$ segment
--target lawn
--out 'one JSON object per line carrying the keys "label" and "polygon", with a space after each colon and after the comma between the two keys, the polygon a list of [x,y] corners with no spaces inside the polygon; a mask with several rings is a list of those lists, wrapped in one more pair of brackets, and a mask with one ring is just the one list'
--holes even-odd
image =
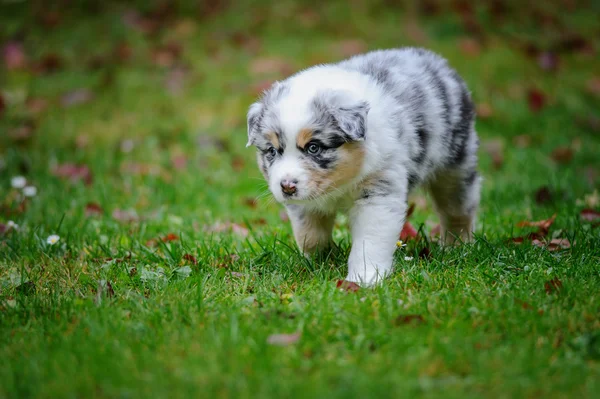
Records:
{"label": "lawn", "polygon": [[[271,3],[246,1],[192,3],[118,2],[5,2],[0,5],[0,42],[3,46],[0,85],[0,397],[600,397],[600,216],[600,73],[598,7],[597,2],[553,2],[525,10],[519,2],[488,2],[475,8],[464,2],[429,1],[401,7],[382,1],[323,2],[317,6],[287,0]],[[334,235],[341,251],[315,260],[301,257],[281,209],[269,196],[250,149],[246,149],[246,108],[269,83],[312,64],[339,60],[360,51],[407,45],[425,46],[444,55],[468,83],[478,107],[477,129],[481,137],[481,172],[485,180],[475,243],[442,249],[431,236],[437,221],[425,194],[417,190],[411,197],[416,209],[409,222],[421,233],[397,251],[395,273],[378,287],[354,292],[336,289],[336,282],[345,276],[349,242],[347,219],[340,215]],[[533,221],[547,221],[543,227],[523,225]]]}

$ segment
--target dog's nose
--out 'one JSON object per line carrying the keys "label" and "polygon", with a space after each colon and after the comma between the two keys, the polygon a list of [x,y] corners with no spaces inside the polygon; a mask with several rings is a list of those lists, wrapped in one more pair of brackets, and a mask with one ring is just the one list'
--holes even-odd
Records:
{"label": "dog's nose", "polygon": [[297,190],[296,185],[298,182],[297,180],[293,180],[283,179],[280,184],[282,189],[283,193],[287,195],[293,195]]}

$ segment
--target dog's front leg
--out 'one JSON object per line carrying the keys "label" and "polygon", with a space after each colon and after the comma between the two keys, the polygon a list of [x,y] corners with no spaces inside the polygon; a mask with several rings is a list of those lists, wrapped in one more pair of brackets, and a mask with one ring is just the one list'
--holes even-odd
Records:
{"label": "dog's front leg", "polygon": [[297,205],[288,205],[287,210],[292,226],[296,242],[301,251],[307,256],[319,251],[328,249],[332,243],[332,231],[335,219],[335,214],[323,214],[308,210],[301,206]]}
{"label": "dog's front leg", "polygon": [[392,270],[394,253],[397,241],[405,219],[406,205],[406,191],[400,192],[391,192],[368,197],[357,200],[350,213],[352,237],[352,247],[348,262],[348,276],[346,280],[366,285],[373,285],[383,280]]}

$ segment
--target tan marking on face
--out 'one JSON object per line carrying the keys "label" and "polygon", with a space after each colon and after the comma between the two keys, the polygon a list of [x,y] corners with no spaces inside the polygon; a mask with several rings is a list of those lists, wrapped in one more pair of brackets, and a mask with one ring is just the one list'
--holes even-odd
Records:
{"label": "tan marking on face", "polygon": [[362,143],[345,143],[336,150],[338,158],[333,169],[321,169],[317,167],[310,169],[311,178],[308,185],[309,189],[317,195],[327,192],[327,188],[335,188],[340,187],[348,183],[359,174],[363,164],[365,155],[365,151]]}
{"label": "tan marking on face", "polygon": [[280,143],[277,134],[274,132],[271,131],[267,133],[266,132],[265,136],[271,143],[276,149],[280,149]]}
{"label": "tan marking on face", "polygon": [[308,129],[302,129],[298,134],[297,138],[296,139],[296,143],[299,148],[303,148],[311,141],[313,137],[313,133],[312,130]]}

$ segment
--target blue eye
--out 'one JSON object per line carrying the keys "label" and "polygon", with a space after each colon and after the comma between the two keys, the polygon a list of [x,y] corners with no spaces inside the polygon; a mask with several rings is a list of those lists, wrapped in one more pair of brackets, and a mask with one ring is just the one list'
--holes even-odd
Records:
{"label": "blue eye", "polygon": [[273,157],[275,157],[277,155],[277,151],[274,147],[270,147],[268,150],[269,155]]}
{"label": "blue eye", "polygon": [[306,149],[307,153],[308,153],[311,155],[316,155],[320,153],[322,149],[320,146],[314,143],[310,143]]}

